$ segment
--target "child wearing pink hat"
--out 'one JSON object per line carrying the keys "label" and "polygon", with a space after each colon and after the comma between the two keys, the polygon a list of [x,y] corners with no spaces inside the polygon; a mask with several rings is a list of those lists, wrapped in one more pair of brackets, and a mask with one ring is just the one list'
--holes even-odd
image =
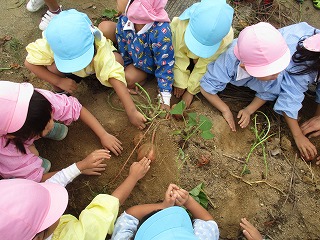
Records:
{"label": "child wearing pink hat", "polygon": [[267,101],[275,101],[274,110],[279,114],[283,115],[292,133],[298,148],[302,156],[307,159],[313,159],[317,154],[316,148],[303,134],[297,121],[298,113],[302,106],[302,102],[304,98],[304,92],[308,90],[308,85],[314,82],[317,77],[318,68],[313,64],[313,68],[305,68],[311,63],[317,63],[318,58],[308,58],[308,53],[296,50],[302,37],[310,36],[319,31],[306,23],[299,23],[282,28],[278,30],[268,23],[263,22],[247,27],[240,32],[238,39],[236,39],[226,52],[221,55],[217,60],[209,64],[207,71],[201,81],[201,92],[213,106],[220,110],[230,127],[232,131],[236,130],[234,119],[230,109],[227,104],[223,102],[217,94],[225,88],[228,83],[238,86],[245,86],[257,92],[252,102],[245,108],[239,111],[237,115],[239,125],[242,129],[249,124],[251,115]]}
{"label": "child wearing pink hat", "polygon": [[232,7],[227,4],[225,0],[201,0],[201,2],[196,3],[187,9],[178,17],[173,18],[171,26],[175,58],[174,70],[174,95],[178,98],[182,97],[188,108],[191,103],[194,95],[200,92],[200,80],[205,73],[209,63],[217,59],[219,55],[225,51],[233,39],[233,30],[231,25],[234,11]]}
{"label": "child wearing pink hat", "polygon": [[[174,52],[172,44],[172,38],[170,26],[169,24],[170,20],[167,13],[164,9],[168,0],[117,0],[119,11],[125,13],[120,16],[116,26],[116,39],[119,51],[124,61],[125,72],[125,76],[129,89],[136,89],[136,83],[143,84],[151,75],[155,75],[160,93],[160,99],[163,109],[170,110],[170,103],[173,79]],[[113,24],[109,22],[102,22],[98,27],[103,31],[104,35],[108,37],[112,31],[109,26]]]}
{"label": "child wearing pink hat", "polygon": [[[68,204],[68,194],[61,181],[56,181],[55,175],[44,183],[38,183],[24,179],[0,180],[0,233],[1,239],[47,240],[52,239],[66,240],[79,239],[101,240],[106,238],[107,234],[112,234],[115,222],[119,209],[119,205],[123,204],[130,194],[137,182],[144,177],[150,168],[150,160],[143,158],[141,161],[133,163],[130,168],[128,177],[117,187],[111,195],[105,194],[100,194],[96,196],[86,208],[81,213],[78,219],[70,214],[62,216]],[[68,174],[64,178],[70,180]]]}
{"label": "child wearing pink hat", "polygon": [[111,41],[106,39],[103,35],[92,23],[86,14],[70,9],[72,10],[63,11],[51,20],[49,25],[43,33],[43,38],[37,40],[26,47],[28,53],[25,63],[26,67],[41,79],[51,84],[55,91],[59,92],[63,91],[72,94],[77,88],[77,83],[83,78],[94,74],[103,86],[113,87],[123,105],[129,119],[132,124],[140,129],[145,128],[146,119],[137,109],[126,87],[127,85],[124,74],[123,61],[120,55],[113,46]]}
{"label": "child wearing pink hat", "polygon": [[[55,140],[61,140],[66,136],[68,129],[64,124],[68,125],[79,118],[91,128],[100,139],[102,146],[106,149],[97,150],[82,161],[78,162],[73,168],[77,172],[81,172],[88,175],[100,175],[100,172],[104,170],[105,165],[101,160],[97,161],[96,156],[106,159],[110,158],[110,150],[116,155],[120,154],[122,149],[121,142],[114,136],[106,132],[98,121],[87,109],[82,106],[76,98],[62,94],[55,94],[49,91],[41,89],[36,89],[29,83],[16,83],[5,81],[0,81],[0,115],[2,116],[0,122],[0,176],[3,178],[25,178],[39,182],[44,181],[53,175],[54,172],[47,173],[51,165],[49,161],[40,157],[38,152],[34,145],[34,141],[42,137],[49,138]],[[65,124],[56,123],[53,120],[63,122]]]}

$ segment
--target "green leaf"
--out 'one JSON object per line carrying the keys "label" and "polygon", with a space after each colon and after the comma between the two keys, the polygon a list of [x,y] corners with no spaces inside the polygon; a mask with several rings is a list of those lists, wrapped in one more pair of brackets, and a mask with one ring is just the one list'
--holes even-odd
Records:
{"label": "green leaf", "polygon": [[206,130],[208,131],[204,131],[201,133],[201,137],[206,140],[210,140],[214,138],[214,134],[212,134],[210,130]]}
{"label": "green leaf", "polygon": [[185,102],[183,100],[181,101],[177,104],[176,105],[173,109],[170,110],[170,114],[181,114],[179,115],[183,114],[184,110],[185,110],[186,106]]}
{"label": "green leaf", "polygon": [[251,171],[246,167],[244,171],[243,170],[242,175],[251,174]]}
{"label": "green leaf", "polygon": [[209,130],[212,128],[212,123],[210,119],[203,115],[200,115],[200,121],[201,127],[200,125],[200,130],[204,131]]}
{"label": "green leaf", "polygon": [[205,208],[206,210],[208,206],[208,202],[209,202],[205,193],[204,192],[200,192],[198,196],[200,202],[199,202],[201,206]]}
{"label": "green leaf", "polygon": [[190,191],[188,192],[193,196],[198,196],[201,191],[203,190],[204,184],[205,183],[202,183],[198,185]]}
{"label": "green leaf", "polygon": [[116,16],[114,15],[117,14],[117,11],[113,9],[109,10],[111,9],[105,9],[103,12],[102,16],[105,17],[110,18],[110,19]]}
{"label": "green leaf", "polygon": [[188,113],[188,122],[187,126],[196,126],[197,124],[197,114],[194,112],[190,112],[192,113]]}

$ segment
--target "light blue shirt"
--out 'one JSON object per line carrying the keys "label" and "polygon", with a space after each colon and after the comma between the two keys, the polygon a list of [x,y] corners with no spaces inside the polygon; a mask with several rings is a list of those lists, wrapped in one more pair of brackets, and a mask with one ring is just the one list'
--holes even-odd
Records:
{"label": "light blue shirt", "polygon": [[[287,68],[279,74],[276,80],[268,81],[260,81],[254,77],[244,73],[239,70],[239,66],[240,62],[234,54],[233,49],[238,39],[235,39],[226,52],[220,55],[218,59],[208,65],[207,71],[200,82],[201,87],[207,92],[211,94],[216,94],[225,89],[226,85],[230,83],[236,86],[243,86],[248,87],[256,92],[256,96],[263,100],[270,101],[275,101],[274,110],[279,114],[286,113],[290,118],[297,119],[298,113],[302,106],[302,102],[304,98],[304,92],[307,91],[309,84],[313,83],[318,73],[314,72],[302,75],[294,75],[289,73],[288,70],[293,71],[292,67],[296,64],[291,60]],[[297,44],[301,37],[310,36],[314,34],[315,28],[303,22],[279,29],[289,48],[292,56],[296,50]],[[318,85],[317,90],[317,96],[316,101],[320,104],[320,89]],[[320,30],[316,29],[318,33]]]}
{"label": "light blue shirt", "polygon": [[[140,221],[131,215],[125,212],[120,215],[121,216],[117,219],[111,239],[112,240],[127,240],[134,239],[135,234],[137,230],[137,227]],[[218,240],[219,238],[219,233],[218,226],[216,222],[212,220],[206,221],[198,219],[193,220],[194,235],[200,240],[204,240],[208,239],[213,240]]]}

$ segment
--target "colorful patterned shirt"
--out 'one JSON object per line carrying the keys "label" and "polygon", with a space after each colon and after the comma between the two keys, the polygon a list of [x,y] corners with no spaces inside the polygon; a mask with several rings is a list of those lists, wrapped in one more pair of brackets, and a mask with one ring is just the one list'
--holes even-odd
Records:
{"label": "colorful patterned shirt", "polygon": [[124,60],[125,67],[131,64],[149,74],[154,74],[158,82],[160,92],[172,92],[173,76],[174,52],[172,42],[172,36],[169,23],[165,22],[155,22],[151,24],[149,29],[142,33],[138,32],[138,34],[134,29],[134,24],[128,20],[127,16],[121,15],[117,23],[116,36],[118,44],[118,49]]}

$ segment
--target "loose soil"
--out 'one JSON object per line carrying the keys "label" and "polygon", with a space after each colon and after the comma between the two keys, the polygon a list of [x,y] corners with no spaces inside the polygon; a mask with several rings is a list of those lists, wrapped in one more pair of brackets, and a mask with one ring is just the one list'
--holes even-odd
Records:
{"label": "loose soil", "polygon": [[[271,122],[270,134],[274,134],[266,143],[268,170],[266,177],[261,147],[254,151],[250,158],[248,167],[251,173],[240,177],[246,158],[255,139],[252,129],[253,124],[245,129],[238,128],[236,133],[232,132],[219,112],[211,107],[205,99],[199,94],[192,105],[190,111],[207,116],[213,123],[212,132],[215,136],[213,140],[203,140],[198,133],[188,140],[183,155],[179,154],[181,139],[174,131],[183,129],[183,122],[174,119],[166,120],[157,118],[147,132],[143,141],[150,141],[153,130],[156,126],[155,143],[158,149],[157,157],[147,175],[138,184],[121,210],[136,204],[157,202],[162,200],[165,190],[169,183],[175,183],[186,189],[190,190],[199,184],[204,183],[207,196],[211,203],[208,209],[219,225],[221,239],[242,239],[239,223],[241,217],[246,217],[265,235],[272,239],[320,239],[319,207],[320,203],[320,167],[313,163],[306,163],[300,159],[289,131],[282,118],[272,111],[272,102],[260,109],[267,114]],[[134,148],[133,138],[139,131],[130,124],[124,112],[114,109],[120,107],[119,100],[112,90],[104,87],[93,77],[81,82],[75,95],[98,119],[108,132],[118,137],[122,142],[124,150],[120,157],[112,156],[105,171],[100,177],[80,176],[67,186],[70,196],[69,206],[67,212],[77,215],[97,193],[111,193],[127,175],[129,167],[136,159],[136,152],[133,153],[120,175],[116,178],[120,170]],[[36,13],[31,13],[26,10],[24,1],[2,0],[0,20],[0,68],[12,68],[8,70],[0,70],[0,79],[18,82],[28,81],[40,88],[51,89],[49,85],[41,81],[22,66],[26,55],[25,46],[40,37],[41,33],[37,26],[45,8]],[[237,33],[244,27],[262,20],[270,22],[279,27],[305,20],[319,29],[319,12],[312,7],[312,1],[306,1],[300,5],[294,0],[275,0],[271,11],[263,12],[257,0],[235,6],[234,27]],[[43,139],[36,142],[41,155],[52,162],[52,170],[58,170],[82,159],[92,151],[101,148],[100,142],[89,128],[79,121],[70,125],[68,136],[60,142]],[[61,0],[64,9],[75,8],[88,14],[95,23],[99,20],[103,10],[116,8],[115,1]],[[253,94],[246,89],[229,87],[221,96],[231,107],[234,115],[252,99]],[[314,99],[307,95],[301,114],[301,121],[311,117],[315,109]],[[156,98],[156,81],[149,81],[145,87],[152,99]],[[259,128],[265,126],[266,122],[259,114],[258,120]],[[199,163],[202,155],[211,161],[204,165]],[[169,0],[168,7],[174,7],[179,1]],[[311,140],[317,145],[319,150],[319,138]],[[144,99],[138,97],[139,102]]]}

